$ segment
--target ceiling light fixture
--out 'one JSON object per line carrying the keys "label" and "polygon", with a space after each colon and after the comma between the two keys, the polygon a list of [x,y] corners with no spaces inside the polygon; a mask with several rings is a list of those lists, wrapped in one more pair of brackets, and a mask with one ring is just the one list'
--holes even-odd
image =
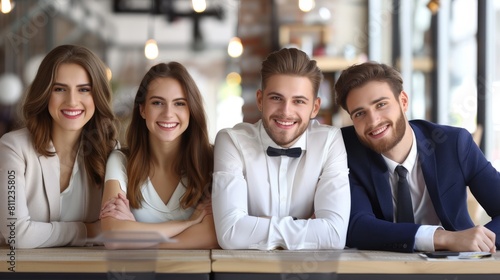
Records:
{"label": "ceiling light fixture", "polygon": [[431,12],[434,16],[438,11],[440,6],[439,0],[432,0],[428,2],[427,7]]}
{"label": "ceiling light fixture", "polygon": [[159,53],[158,46],[156,41],[154,38],[154,26],[155,22],[154,21],[154,15],[150,15],[149,19],[148,20],[148,39],[146,42],[144,50],[145,55],[147,59],[152,60],[156,59],[158,57]]}
{"label": "ceiling light fixture", "polygon": [[315,0],[299,0],[298,6],[299,4],[299,9],[304,12],[308,12],[312,10],[315,6]]}
{"label": "ceiling light fixture", "polygon": [[240,38],[238,37],[233,37],[230,41],[228,45],[228,53],[230,57],[236,58],[242,55],[243,51],[243,46]]}
{"label": "ceiling light fixture", "polygon": [[207,5],[205,0],[192,0],[192,2],[193,10],[198,13],[201,13],[205,11],[207,6]]}
{"label": "ceiling light fixture", "polygon": [[13,2],[10,0],[1,0],[0,7],[0,11],[5,14],[10,13],[14,7],[14,2]]}

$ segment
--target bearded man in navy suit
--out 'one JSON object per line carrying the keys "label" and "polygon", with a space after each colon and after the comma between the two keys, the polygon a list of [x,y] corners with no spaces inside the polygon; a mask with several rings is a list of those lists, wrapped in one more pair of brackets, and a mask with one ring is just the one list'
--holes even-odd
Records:
{"label": "bearded man in navy suit", "polygon": [[[394,251],[402,252],[447,250],[452,251],[475,251],[494,252],[500,245],[495,236],[500,233],[500,174],[484,156],[466,129],[435,124],[422,120],[408,120],[405,114],[409,105],[408,95],[403,89],[403,83],[400,73],[386,65],[372,62],[352,66],[343,71],[335,86],[337,101],[349,114],[353,122],[353,126],[341,128],[347,152],[351,193],[351,211],[346,246],[361,249]],[[467,187],[493,220],[484,225],[474,225],[469,215],[467,207]],[[395,171],[403,168],[407,170],[400,174]],[[398,197],[409,191],[406,198]]]}

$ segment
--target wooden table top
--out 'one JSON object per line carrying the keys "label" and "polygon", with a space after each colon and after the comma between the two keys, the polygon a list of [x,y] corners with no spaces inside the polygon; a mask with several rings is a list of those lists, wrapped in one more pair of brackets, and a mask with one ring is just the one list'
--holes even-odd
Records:
{"label": "wooden table top", "polygon": [[275,250],[271,251],[241,250],[212,250],[211,258],[212,260],[212,272],[236,272],[269,273],[333,273],[337,271],[338,262],[342,251],[338,250],[300,251]]}
{"label": "wooden table top", "polygon": [[417,253],[401,253],[377,251],[344,250],[339,263],[338,270],[338,274],[365,273],[396,274],[500,274],[500,253],[494,253],[491,257],[480,259],[427,259],[422,257]]}
{"label": "wooden table top", "polygon": [[[243,250],[107,250],[103,247],[63,247],[59,248],[33,249],[16,249],[14,263],[16,272],[38,272],[99,273],[111,271],[154,271],[158,273],[208,273],[212,272],[243,273],[327,273],[354,274],[500,274],[500,253],[495,253],[492,257],[481,259],[425,259],[417,253],[412,254],[376,251],[338,250],[298,251],[275,250],[271,251]],[[7,255],[12,252],[5,247],[0,249],[0,272],[9,272],[11,256]]]}
{"label": "wooden table top", "polygon": [[412,254],[377,251],[343,250],[297,251],[261,251],[239,250],[212,250],[212,272],[242,272],[265,273],[323,273],[336,272],[340,274],[466,274],[500,274],[500,253],[495,253],[491,257],[482,259],[427,259],[422,257],[417,253]]}
{"label": "wooden table top", "polygon": [[[112,270],[120,270],[124,269],[137,272],[148,271],[154,271],[157,273],[210,273],[211,269],[210,250],[107,250],[103,247],[63,247],[59,248],[29,249],[15,249],[15,266],[16,272],[74,272],[95,273],[106,272]],[[0,251],[0,272],[7,272],[10,265],[10,250],[2,248]]]}

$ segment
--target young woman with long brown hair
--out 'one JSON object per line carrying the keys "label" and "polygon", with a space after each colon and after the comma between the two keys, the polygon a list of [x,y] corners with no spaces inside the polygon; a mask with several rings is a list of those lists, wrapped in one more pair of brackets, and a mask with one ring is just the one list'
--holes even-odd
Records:
{"label": "young woman with long brown hair", "polygon": [[[103,231],[145,231],[156,232],[166,237],[174,238],[177,242],[159,244],[163,248],[202,249],[218,247],[211,212],[210,189],[213,166],[213,150],[208,138],[207,124],[201,95],[194,81],[184,66],[176,62],[154,65],[145,75],[136,94],[131,122],[126,137],[128,147],[120,151],[114,151],[108,160],[106,174],[106,180],[101,213]],[[106,245],[113,248],[127,246],[123,244]]]}
{"label": "young woman with long brown hair", "polygon": [[94,238],[100,231],[99,210],[107,157],[117,144],[114,122],[115,118],[111,108],[111,90],[107,78],[105,65],[95,54],[85,47],[69,45],[63,45],[55,48],[43,59],[34,80],[28,90],[23,106],[23,114],[26,127],[6,134],[0,139],[0,183],[0,220],[2,225],[0,230],[7,243],[15,248],[28,248],[85,245],[88,238]]}

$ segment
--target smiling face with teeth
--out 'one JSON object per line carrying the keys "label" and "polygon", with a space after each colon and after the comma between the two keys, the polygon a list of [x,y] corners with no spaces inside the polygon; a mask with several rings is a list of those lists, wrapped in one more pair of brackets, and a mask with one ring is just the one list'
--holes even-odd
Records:
{"label": "smiling face with teeth", "polygon": [[88,74],[82,66],[74,63],[62,63],[57,69],[51,91],[48,107],[49,112],[53,120],[52,125],[53,133],[66,132],[71,131],[80,133],[84,126],[93,117],[95,110],[95,106],[92,94],[92,85]]}
{"label": "smiling face with teeth", "polygon": [[262,113],[262,122],[267,133],[274,142],[280,146],[285,147],[291,147],[304,132],[307,128],[310,120],[318,114],[320,107],[320,99],[315,96],[313,87],[311,82],[307,77],[277,74],[272,76],[267,80],[266,87],[262,90],[257,90],[257,104],[259,109]]}
{"label": "smiling face with teeth", "polygon": [[176,79],[168,77],[161,77],[152,81],[148,87],[145,103],[140,105],[140,113],[143,119],[145,119],[146,125],[149,131],[150,141],[169,142],[173,142],[180,143],[182,134],[188,127],[190,118],[190,114],[186,95],[180,83]]}
{"label": "smiling face with teeth", "polygon": [[408,107],[408,95],[403,91],[396,97],[387,82],[371,81],[361,86],[354,88],[349,91],[346,100],[347,109],[350,115],[357,134],[361,142],[378,153],[383,154],[392,159],[398,161],[405,158],[411,147],[412,141],[411,129],[404,113]]}

